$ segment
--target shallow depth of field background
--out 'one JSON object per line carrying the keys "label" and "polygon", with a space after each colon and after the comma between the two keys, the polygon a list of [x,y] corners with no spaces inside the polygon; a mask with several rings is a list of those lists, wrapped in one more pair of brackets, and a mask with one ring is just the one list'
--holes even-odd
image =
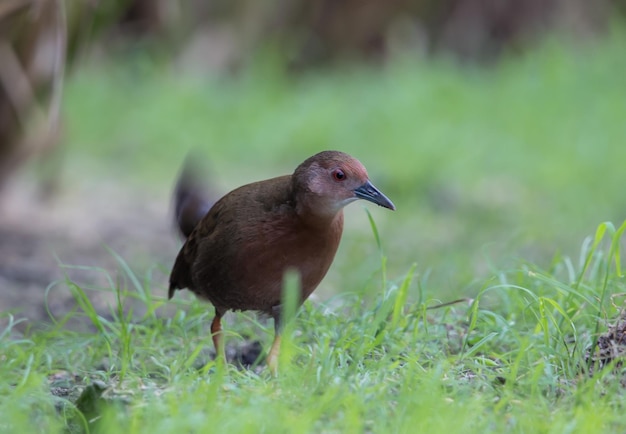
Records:
{"label": "shallow depth of field background", "polygon": [[[66,5],[67,60],[59,138],[42,151],[16,151],[26,120],[4,118],[6,172],[3,191],[3,234],[6,241],[0,273],[13,292],[28,285],[37,295],[54,277],[58,262],[109,268],[107,245],[140,271],[155,266],[166,274],[179,244],[171,228],[170,193],[188,150],[200,151],[208,168],[207,182],[216,196],[244,183],[291,172],[298,163],[319,150],[336,149],[355,155],[368,167],[372,180],[396,202],[399,211],[372,210],[381,232],[392,273],[403,273],[415,262],[424,288],[434,299],[473,295],[475,281],[520,259],[548,264],[555,255],[576,255],[583,240],[602,220],[620,222],[626,211],[623,176],[626,100],[624,40],[620,5],[526,1],[500,4],[468,0],[435,6],[427,2],[269,2],[263,6],[239,2],[117,2],[95,5],[78,2]],[[334,267],[317,294],[325,298],[342,291],[362,291],[365,297],[379,261],[361,202],[349,207],[345,237]],[[55,46],[50,43],[35,49],[23,42],[51,20],[29,21],[28,17],[56,13],[28,3],[1,18],[16,55],[23,55],[25,75],[31,58],[55,61]],[[45,112],[56,76],[32,73],[33,89],[42,88],[37,107]],[[153,284],[164,289],[166,277],[163,273]],[[50,29],[43,39],[55,40]]]}
{"label": "shallow depth of field background", "polygon": [[[369,208],[380,235],[388,280],[400,282],[415,263],[415,275],[407,297],[432,304],[476,296],[489,280],[529,264],[546,271],[567,256],[576,264],[584,262],[586,240],[604,220],[620,225],[626,217],[626,28],[623,1],[447,1],[181,2],[119,1],[108,2],[49,2],[47,6],[27,1],[0,6],[0,153],[1,163],[0,222],[0,319],[26,318],[4,335],[19,339],[76,310],[76,298],[64,282],[66,276],[85,289],[97,312],[105,316],[117,297],[101,288],[133,287],[128,271],[136,273],[156,297],[165,297],[169,269],[181,244],[171,221],[171,192],[184,159],[192,149],[204,158],[207,187],[217,196],[245,183],[292,172],[302,160],[323,149],[338,149],[361,159],[372,181],[396,203],[396,213],[358,202],[346,208],[346,230],[333,267],[312,298],[314,303],[342,304],[342,297],[357,296],[365,309],[381,297],[381,257],[364,208]],[[61,116],[53,137],[46,136],[45,120],[58,78],[45,63],[59,61],[59,45],[36,42],[41,31],[49,42],[62,33],[65,47]],[[25,80],[30,83],[33,98],[14,96]],[[158,317],[173,317],[178,306],[159,306]],[[144,315],[145,307],[137,306],[128,317]],[[84,327],[83,321],[71,318],[67,327]],[[489,308],[498,309],[498,298],[484,300]],[[23,71],[10,69],[15,56]],[[227,325],[236,330],[241,318]],[[62,9],[64,20],[53,18]]]}

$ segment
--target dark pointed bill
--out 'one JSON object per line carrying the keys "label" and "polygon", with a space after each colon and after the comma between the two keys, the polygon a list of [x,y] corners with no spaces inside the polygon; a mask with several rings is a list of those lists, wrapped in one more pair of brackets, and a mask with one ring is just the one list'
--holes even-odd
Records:
{"label": "dark pointed bill", "polygon": [[379,190],[368,180],[366,183],[354,190],[355,194],[357,197],[371,202],[383,207],[393,210],[395,210],[394,204]]}

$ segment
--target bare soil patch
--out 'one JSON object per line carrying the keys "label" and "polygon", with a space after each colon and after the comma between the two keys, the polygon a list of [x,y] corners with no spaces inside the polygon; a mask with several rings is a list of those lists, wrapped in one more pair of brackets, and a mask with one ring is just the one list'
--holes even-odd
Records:
{"label": "bare soil patch", "polygon": [[[109,288],[112,280],[116,285],[127,285],[126,276],[111,250],[117,254],[141,277],[151,269],[155,295],[162,290],[164,297],[168,271],[181,243],[173,229],[167,192],[159,196],[116,182],[98,183],[87,182],[71,186],[65,185],[49,197],[41,199],[36,182],[21,176],[7,186],[0,197],[0,312],[10,312],[17,318],[26,318],[21,327],[51,321],[50,314],[59,319],[75,307],[75,301],[65,282],[66,277],[84,288]],[[90,300],[104,316],[114,301],[114,293],[102,291],[89,291]]]}

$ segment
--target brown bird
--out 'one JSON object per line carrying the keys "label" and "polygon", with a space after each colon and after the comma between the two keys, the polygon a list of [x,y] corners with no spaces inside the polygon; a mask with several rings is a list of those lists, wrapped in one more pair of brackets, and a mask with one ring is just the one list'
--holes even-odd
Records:
{"label": "brown bird", "polygon": [[263,312],[274,318],[275,338],[266,360],[272,372],[276,372],[280,345],[281,323],[281,301],[283,277],[287,270],[294,269],[299,273],[301,290],[300,304],[306,300],[326,274],[333,260],[340,241],[343,227],[343,207],[359,198],[395,211],[393,203],[370,182],[365,167],[356,159],[342,152],[324,151],[309,158],[297,167],[293,174],[248,184],[233,190],[217,201],[192,230],[177,257],[170,276],[169,299],[179,289],[187,288],[202,298],[209,300],[215,306],[215,316],[210,327],[217,354],[223,356],[221,341],[221,318],[229,310],[251,310]]}

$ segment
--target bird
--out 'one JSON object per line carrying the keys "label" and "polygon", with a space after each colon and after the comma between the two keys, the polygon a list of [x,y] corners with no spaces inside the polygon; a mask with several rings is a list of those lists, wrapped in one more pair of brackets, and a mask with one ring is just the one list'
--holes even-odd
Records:
{"label": "bird", "polygon": [[[180,231],[186,239],[176,258],[170,275],[168,297],[172,299],[176,290],[187,289],[214,305],[215,313],[210,329],[217,356],[224,358],[221,320],[227,311],[256,311],[273,317],[275,334],[266,362],[272,373],[277,374],[282,329],[281,314],[282,283],[287,270],[296,270],[300,280],[300,305],[308,298],[325,276],[333,261],[342,236],[344,220],[343,208],[359,198],[395,211],[395,206],[369,179],[366,169],[358,159],[339,151],[322,151],[308,158],[297,167],[293,173],[244,185],[226,194],[212,205],[204,215],[200,212],[203,208],[201,195],[187,186],[192,185],[184,171],[175,194]],[[192,209],[187,215],[197,217],[185,219],[181,224],[180,216],[185,214],[185,202]]]}

